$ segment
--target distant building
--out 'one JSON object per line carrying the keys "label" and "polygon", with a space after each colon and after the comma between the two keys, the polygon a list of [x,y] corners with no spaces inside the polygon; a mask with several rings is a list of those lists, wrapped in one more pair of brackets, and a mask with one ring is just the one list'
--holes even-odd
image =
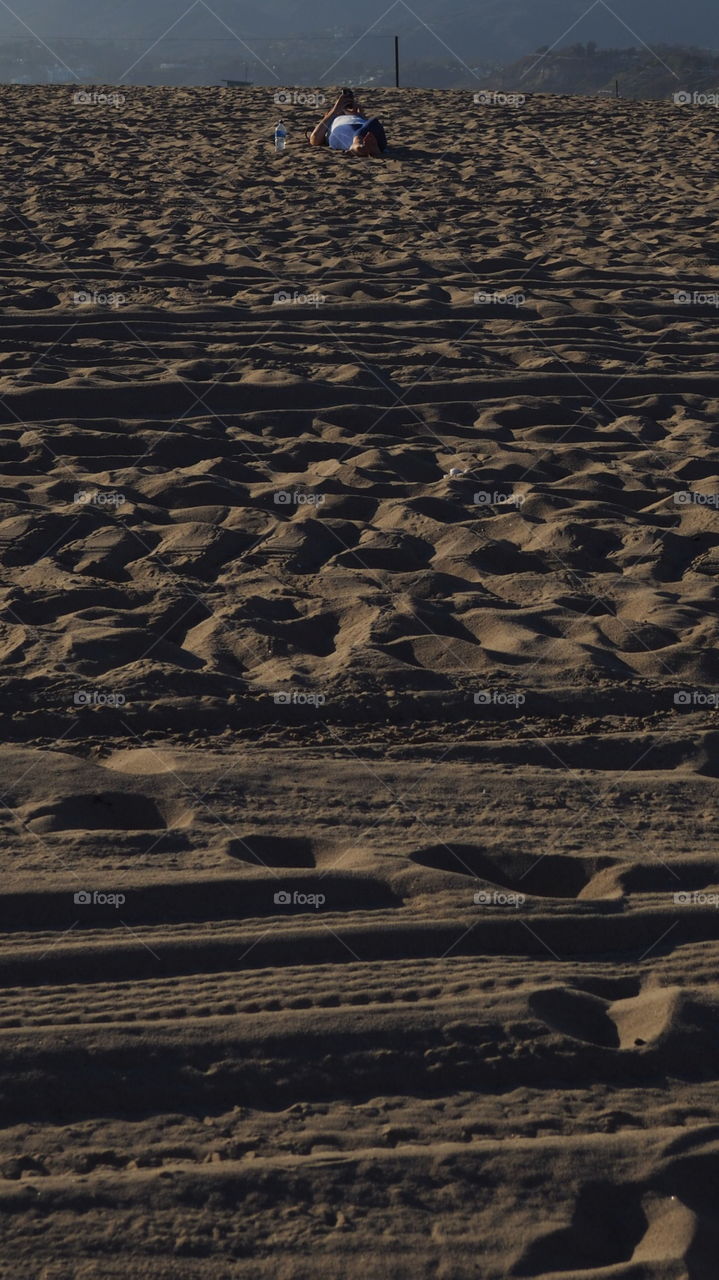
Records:
{"label": "distant building", "polygon": [[52,84],[77,83],[77,76],[70,71],[65,67],[56,65],[46,70],[47,82]]}

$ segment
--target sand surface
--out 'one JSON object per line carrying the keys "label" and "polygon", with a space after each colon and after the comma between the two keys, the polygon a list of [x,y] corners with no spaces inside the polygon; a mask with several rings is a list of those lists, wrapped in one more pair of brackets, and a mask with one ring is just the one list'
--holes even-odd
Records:
{"label": "sand surface", "polygon": [[304,146],[317,111],[284,106],[289,150],[277,157],[270,138],[278,112],[269,90],[127,90],[124,104],[75,104],[70,88],[1,88],[0,546],[2,689],[0,964],[0,1280],[506,1280],[717,1280],[719,1193],[719,857],[717,853],[719,480],[719,257],[716,246],[716,111],[538,96],[519,107],[473,104],[471,94],[384,90],[366,98],[387,125],[393,151],[375,163]]}

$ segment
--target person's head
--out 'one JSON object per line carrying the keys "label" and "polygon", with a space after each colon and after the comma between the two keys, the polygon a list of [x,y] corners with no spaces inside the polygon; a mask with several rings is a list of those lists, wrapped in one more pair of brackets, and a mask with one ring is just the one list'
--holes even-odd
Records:
{"label": "person's head", "polygon": [[378,142],[372,131],[368,131],[362,136],[356,135],[353,140],[350,149],[351,154],[358,156],[380,157],[382,153]]}

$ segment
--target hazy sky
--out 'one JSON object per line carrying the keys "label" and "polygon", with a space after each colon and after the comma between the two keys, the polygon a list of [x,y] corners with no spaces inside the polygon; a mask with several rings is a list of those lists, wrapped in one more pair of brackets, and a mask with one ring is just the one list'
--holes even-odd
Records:
{"label": "hazy sky", "polygon": [[206,0],[136,0],[12,0],[16,16],[0,5],[0,35],[28,37],[28,28],[47,41],[61,36],[135,38],[150,44],[159,37],[169,47],[170,40],[231,42],[237,39],[238,57],[242,52],[241,38],[252,45],[252,38],[276,35],[359,36],[380,19],[366,40],[398,32],[408,48],[424,56],[446,53],[442,41],[463,58],[473,62],[487,57],[508,60],[532,51],[538,45],[593,40],[603,45],[622,46],[642,43],[690,43],[719,48],[719,3],[710,0],[607,0],[517,0],[411,0],[411,5],[399,0],[389,13],[387,0],[364,0],[361,5],[334,0],[270,0]]}

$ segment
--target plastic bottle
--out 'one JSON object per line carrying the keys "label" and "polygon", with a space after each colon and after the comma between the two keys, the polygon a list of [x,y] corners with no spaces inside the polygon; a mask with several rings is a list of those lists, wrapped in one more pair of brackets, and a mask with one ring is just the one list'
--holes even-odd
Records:
{"label": "plastic bottle", "polygon": [[274,133],[275,147],[276,151],[281,151],[285,149],[287,135],[287,131],[282,120],[280,120],[277,125]]}

